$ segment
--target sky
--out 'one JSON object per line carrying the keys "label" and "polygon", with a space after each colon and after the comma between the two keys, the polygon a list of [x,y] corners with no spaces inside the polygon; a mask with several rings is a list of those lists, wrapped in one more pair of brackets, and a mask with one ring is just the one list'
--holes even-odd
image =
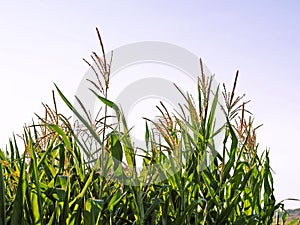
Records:
{"label": "sky", "polygon": [[[183,47],[201,58],[220,83],[225,83],[229,88],[232,84],[236,70],[240,71],[237,92],[241,94],[246,93],[246,99],[252,99],[248,106],[254,115],[256,124],[264,124],[258,131],[258,141],[262,150],[269,148],[274,175],[276,199],[278,201],[288,198],[300,198],[300,179],[297,173],[300,169],[299,152],[300,103],[298,91],[300,90],[300,70],[299,66],[300,50],[300,3],[296,1],[176,1],[119,1],[64,1],[31,0],[27,1],[0,1],[0,101],[1,105],[0,118],[0,146],[4,148],[13,132],[21,134],[24,123],[30,124],[34,114],[43,112],[41,102],[51,103],[51,93],[55,82],[68,98],[72,99],[83,76],[88,68],[81,58],[88,58],[91,52],[99,49],[95,27],[100,28],[106,51],[112,50],[124,45],[142,41],[160,41],[174,44]],[[300,202],[285,201],[287,208],[300,208]],[[59,107],[66,110],[61,102]]]}

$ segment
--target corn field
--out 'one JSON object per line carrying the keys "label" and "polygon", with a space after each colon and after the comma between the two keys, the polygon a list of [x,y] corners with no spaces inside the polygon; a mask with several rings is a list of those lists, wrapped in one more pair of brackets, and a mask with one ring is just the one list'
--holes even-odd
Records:
{"label": "corn field", "polygon": [[[127,125],[121,109],[108,99],[109,73],[110,61],[106,60],[100,35],[99,35],[103,56],[92,53],[92,59],[96,66],[85,60],[95,72],[95,76],[102,76],[106,82],[91,85],[98,87],[94,93],[104,107],[104,117],[96,121],[80,115],[57,86],[53,96],[53,108],[44,103],[45,115],[37,115],[38,122],[24,128],[22,137],[23,145],[18,145],[15,136],[10,140],[6,149],[0,151],[0,225],[27,225],[99,224],[128,224],[143,225],[158,224],[165,225],[198,224],[231,225],[246,224],[273,224],[276,212],[283,209],[283,202],[277,202],[274,195],[273,180],[269,157],[269,151],[265,150],[260,155],[259,146],[256,139],[256,127],[251,113],[246,109],[247,101],[243,101],[244,96],[235,96],[238,74],[237,72],[233,87],[230,92],[224,87],[216,89],[222,93],[225,103],[222,107],[226,120],[223,128],[224,134],[221,152],[215,152],[212,159],[206,152],[213,144],[215,111],[219,101],[217,93],[212,100],[212,104],[208,104],[212,78],[200,73],[198,79],[198,97],[196,101],[188,94],[182,93],[187,103],[181,107],[188,109],[188,113],[171,114],[163,104],[158,106],[158,121],[145,120],[146,127],[145,140],[147,148],[143,157],[143,167],[141,172],[136,171],[136,152],[129,134],[130,130]],[[82,150],[82,146],[88,147],[79,140],[69,118],[59,113],[56,102],[57,94],[85,126],[82,130],[93,136],[102,151],[101,157],[94,158],[94,163],[87,163],[90,158]],[[107,108],[113,109],[116,113],[118,124],[108,124]],[[169,160],[170,164],[164,164],[164,160]],[[125,179],[133,183],[121,182]],[[159,182],[154,182],[159,175]],[[156,171],[152,170],[154,164]]]}

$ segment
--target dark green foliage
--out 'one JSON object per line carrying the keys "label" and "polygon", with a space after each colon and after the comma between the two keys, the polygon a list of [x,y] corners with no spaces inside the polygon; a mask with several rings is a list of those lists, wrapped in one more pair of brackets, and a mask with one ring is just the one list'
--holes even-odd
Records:
{"label": "dark green foliage", "polygon": [[[121,111],[114,103],[107,99],[107,87],[99,94],[93,91],[96,96],[105,106],[115,109],[119,123],[114,129],[106,123],[107,112],[105,109],[104,124],[100,127],[95,126],[81,116],[58,88],[58,93],[66,104],[81,121],[89,133],[104,151],[101,157],[92,163],[86,163],[85,153],[80,150],[84,143],[80,143],[68,119],[57,112],[56,102],[52,111],[48,105],[44,105],[46,112],[45,117],[39,117],[39,124],[24,128],[24,147],[21,157],[16,142],[11,141],[6,155],[0,150],[0,225],[43,224],[55,225],[72,224],[131,224],[142,225],[159,224],[163,225],[200,224],[232,225],[245,224],[272,224],[274,213],[284,205],[275,201],[272,174],[269,159],[269,151],[259,154],[252,118],[245,120],[245,103],[239,105],[240,97],[234,98],[235,83],[231,93],[223,92],[225,100],[224,113],[227,120],[224,125],[223,149],[222,153],[214,152],[214,157],[206,153],[208,149],[214,151],[214,137],[220,130],[214,131],[215,114],[218,101],[218,89],[214,96],[210,96],[212,78],[201,75],[198,87],[199,98],[195,105],[189,95],[185,95],[186,105],[180,107],[188,109],[188,114],[171,115],[162,103],[158,108],[161,113],[159,123],[147,120],[145,138],[147,150],[143,160],[143,168],[139,176],[135,168],[136,158],[134,146],[131,141],[125,119]],[[98,64],[103,66],[105,84],[108,85],[109,75],[109,66],[104,59]],[[156,132],[160,133],[161,140],[157,140],[153,130],[149,129],[148,123],[153,123]],[[132,181],[131,185],[123,180],[130,177]],[[95,54],[95,62],[102,59]],[[213,98],[209,106],[209,98]],[[166,159],[169,163],[165,164]]]}

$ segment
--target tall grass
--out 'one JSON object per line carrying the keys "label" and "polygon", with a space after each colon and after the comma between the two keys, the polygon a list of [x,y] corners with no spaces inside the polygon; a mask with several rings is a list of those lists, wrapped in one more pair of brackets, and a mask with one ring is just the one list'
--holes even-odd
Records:
{"label": "tall grass", "polygon": [[[9,145],[5,152],[0,150],[0,225],[33,224],[133,224],[141,225],[156,224],[272,224],[275,211],[284,207],[281,202],[277,203],[274,194],[273,180],[268,151],[259,154],[256,139],[256,128],[251,115],[246,109],[246,102],[242,102],[243,96],[235,96],[237,75],[232,89],[229,93],[224,87],[223,95],[226,103],[222,106],[227,120],[224,126],[224,134],[221,152],[214,151],[213,158],[206,150],[215,150],[214,139],[216,132],[213,128],[216,108],[219,101],[217,93],[209,105],[212,79],[204,74],[199,74],[198,89],[198,98],[196,102],[188,95],[183,93],[187,103],[181,107],[188,109],[172,116],[163,104],[158,107],[160,114],[157,121],[146,120],[146,129],[145,140],[147,148],[143,160],[143,167],[140,173],[136,170],[136,152],[129,134],[130,130],[120,108],[108,99],[109,71],[111,61],[106,60],[100,35],[99,34],[100,45],[104,56],[100,57],[95,53],[91,56],[96,67],[89,63],[94,70],[96,76],[104,76],[106,83],[90,83],[98,89],[93,91],[96,96],[104,105],[105,110],[103,118],[96,120],[80,114],[57,87],[57,92],[63,100],[84,125],[82,130],[90,135],[97,143],[102,154],[95,157],[89,153],[88,144],[80,139],[67,118],[58,111],[54,95],[54,107],[44,104],[45,116],[38,116],[40,122],[24,128],[23,137],[24,146],[17,146],[15,137],[9,141]],[[108,123],[108,106],[116,111],[118,123],[113,126]],[[152,130],[150,124],[154,125]]]}

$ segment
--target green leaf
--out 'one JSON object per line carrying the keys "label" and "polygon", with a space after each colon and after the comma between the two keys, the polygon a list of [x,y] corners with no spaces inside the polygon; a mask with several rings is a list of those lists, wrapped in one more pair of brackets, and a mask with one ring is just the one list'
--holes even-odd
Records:
{"label": "green leaf", "polygon": [[114,108],[115,106],[115,104],[111,101],[107,99],[102,97],[95,92],[94,90],[90,89],[100,101],[104,102],[103,103],[111,108]]}
{"label": "green leaf", "polygon": [[180,217],[176,219],[175,225],[181,225],[185,224],[185,220],[187,216],[188,215],[199,205],[201,201],[207,202],[206,201],[205,199],[200,199],[196,201],[194,201],[186,207],[181,216]]}
{"label": "green leaf", "polygon": [[114,163],[114,170],[116,171],[121,164],[123,157],[123,149],[121,143],[117,134],[113,133],[112,132],[109,136],[109,140],[110,146],[109,151],[110,149],[110,154],[112,155]]}
{"label": "green leaf", "polygon": [[111,133],[109,137],[110,143],[110,150],[113,157],[120,162],[122,161],[123,155],[123,151],[121,143],[118,136],[114,133]]}
{"label": "green leaf", "polygon": [[82,199],[87,192],[89,187],[93,181],[93,177],[95,172],[92,168],[92,170],[87,180],[86,181],[84,186],[80,193],[77,195],[73,201],[69,203],[69,207],[71,208],[74,203]]}
{"label": "green leaf", "polygon": [[100,218],[102,209],[103,209],[104,202],[103,200],[95,199],[89,199],[91,198],[87,199],[85,206],[84,217],[84,223],[85,225],[89,225],[102,224],[100,223],[99,222]]}
{"label": "green leaf", "polygon": [[110,201],[109,200],[108,209],[109,211],[113,212],[114,206],[118,204],[127,193],[128,192],[124,192],[123,195],[119,189],[116,193],[114,193]]}
{"label": "green leaf", "polygon": [[5,186],[3,174],[2,169],[2,163],[0,163],[0,225],[6,225],[6,212],[5,195]]}
{"label": "green leaf", "polygon": [[21,166],[20,176],[16,193],[16,196],[13,205],[13,211],[11,217],[11,224],[18,225],[23,225],[24,223],[23,213],[25,200],[26,197],[25,194],[27,186],[26,175],[26,163],[25,158],[26,154],[24,154]]}
{"label": "green leaf", "polygon": [[47,126],[59,134],[63,140],[64,143],[68,149],[72,149],[71,143],[65,132],[57,125],[53,124],[47,124]]}
{"label": "green leaf", "polygon": [[37,159],[36,155],[32,138],[30,136],[30,131],[28,134],[28,143],[27,147],[29,151],[31,160],[30,167],[30,169],[29,169],[32,181],[30,195],[31,193],[31,208],[33,215],[34,223],[35,225],[39,225],[43,224],[43,217],[42,202],[42,198],[39,181],[39,171],[37,167]]}
{"label": "green leaf", "polygon": [[[60,96],[66,104],[78,118],[84,125],[89,131],[98,143],[102,146],[102,144],[103,144],[95,130],[90,126],[90,125],[83,117],[67,99],[56,85],[57,84],[54,84]],[[77,140],[79,144],[80,144],[78,140]]]}
{"label": "green leaf", "polygon": [[151,218],[151,215],[155,209],[159,206],[160,203],[162,203],[162,200],[158,198],[156,198],[151,205],[147,210],[145,214],[145,219],[147,220],[150,215]]}
{"label": "green leaf", "polygon": [[218,99],[219,85],[215,94],[211,108],[209,115],[208,122],[207,121],[206,137],[207,141],[213,134],[214,124],[215,113],[218,102]]}
{"label": "green leaf", "polygon": [[[66,189],[64,193],[64,200],[63,204],[62,213],[60,215],[59,225],[66,225],[67,223],[68,214],[69,208],[69,204],[68,204],[70,192],[69,183],[68,178],[66,181]],[[60,181],[64,183],[63,179]]]}
{"label": "green leaf", "polygon": [[145,121],[145,125],[146,129],[145,134],[145,139],[147,150],[149,147],[149,141],[150,135],[148,126],[147,121]]}

